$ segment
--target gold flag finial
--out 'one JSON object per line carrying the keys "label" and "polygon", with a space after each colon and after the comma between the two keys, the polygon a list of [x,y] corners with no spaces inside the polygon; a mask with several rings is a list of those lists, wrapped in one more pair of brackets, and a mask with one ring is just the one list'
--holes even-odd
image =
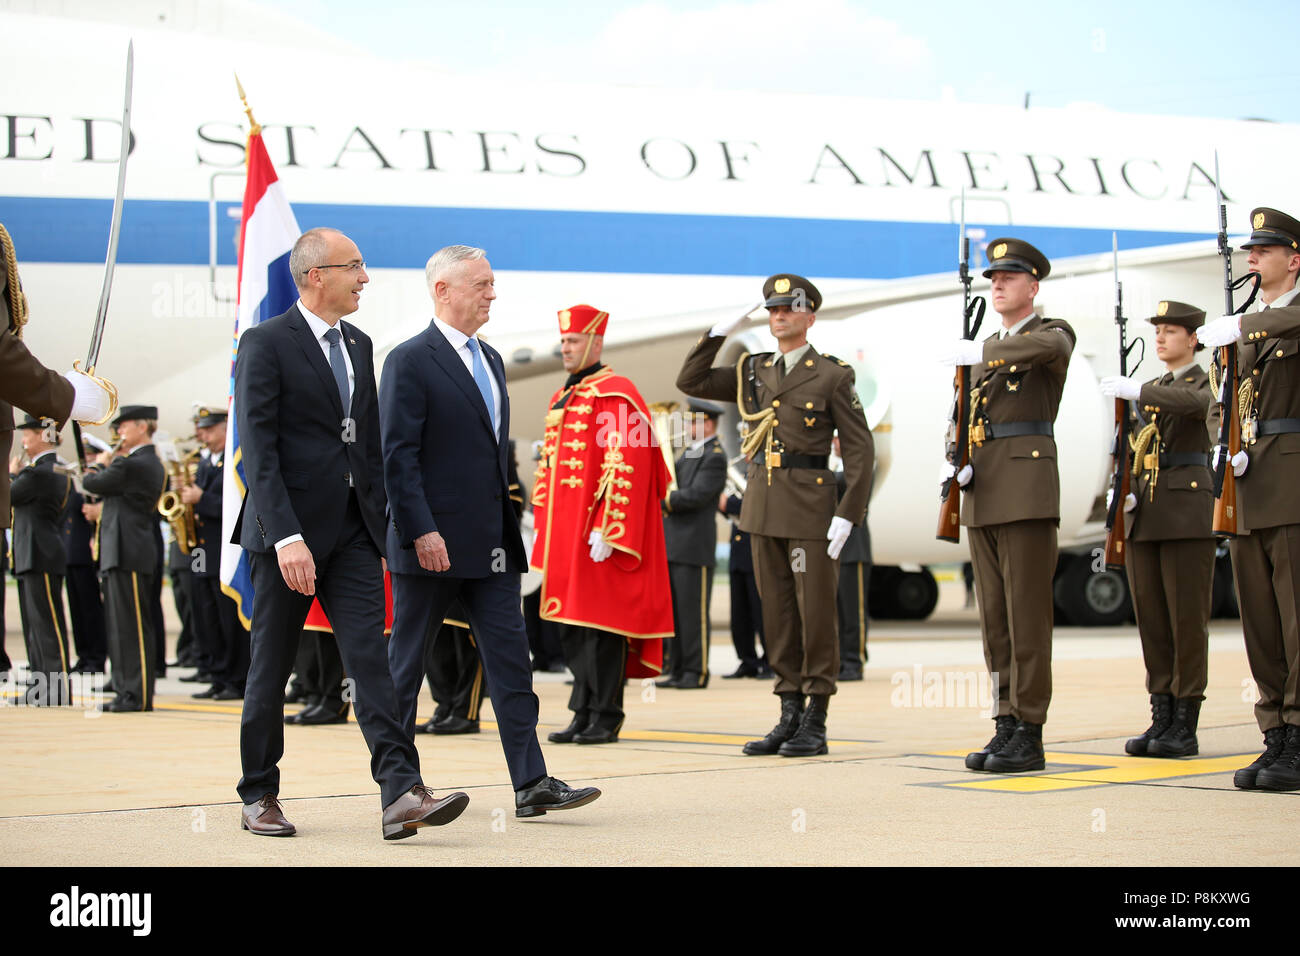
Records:
{"label": "gold flag finial", "polygon": [[248,104],[245,92],[236,72],[235,79],[239,95],[245,111],[250,123],[250,135],[259,135],[261,131],[261,127],[254,118],[252,113],[251,108]]}

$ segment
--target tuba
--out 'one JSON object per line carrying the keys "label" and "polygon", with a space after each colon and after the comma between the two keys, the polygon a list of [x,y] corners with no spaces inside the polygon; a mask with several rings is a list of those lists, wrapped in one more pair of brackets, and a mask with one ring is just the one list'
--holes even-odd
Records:
{"label": "tuba", "polygon": [[670,482],[665,492],[665,497],[678,488],[675,466],[674,441],[675,437],[671,423],[671,417],[679,406],[677,401],[650,403],[649,407],[655,434],[658,440],[660,449],[670,476]]}
{"label": "tuba", "polygon": [[167,521],[183,554],[189,555],[197,543],[197,536],[193,506],[186,504],[180,499],[179,488],[194,483],[198,457],[201,453],[201,447],[190,452],[179,460],[171,460],[166,463],[170,478],[169,488],[162,493],[157,506],[159,514]]}

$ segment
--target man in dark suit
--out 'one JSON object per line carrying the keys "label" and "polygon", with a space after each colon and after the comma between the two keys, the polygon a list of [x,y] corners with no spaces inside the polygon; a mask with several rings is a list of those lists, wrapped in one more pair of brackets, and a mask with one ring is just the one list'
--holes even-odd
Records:
{"label": "man in dark suit", "polygon": [[103,708],[111,713],[153,710],[155,680],[158,672],[158,631],[152,605],[159,565],[160,518],[156,506],[166,484],[165,470],[152,443],[159,413],[154,406],[124,405],[112,423],[121,441],[116,452],[103,452],[98,459],[99,470],[87,473],[82,480],[85,491],[103,498],[101,503],[82,506],[88,519],[99,521],[95,536],[98,542],[113,689],[118,697]]}
{"label": "man in dark suit", "polygon": [[663,501],[665,539],[674,617],[674,637],[669,678],[656,686],[680,689],[701,689],[708,685],[709,613],[717,539],[715,507],[726,481],[726,458],[715,432],[723,407],[712,402],[691,398],[690,443],[675,461],[677,487]]}
{"label": "man in dark suit", "polygon": [[65,469],[58,468],[55,450],[59,437],[53,422],[28,415],[19,426],[21,444],[30,464],[22,468],[16,458],[10,465],[13,522],[12,535],[13,569],[17,577],[23,628],[29,655],[29,665],[34,681],[27,691],[27,703],[40,706],[71,704],[67,679],[70,666],[63,600],[63,580],[66,569],[66,557],[61,538],[61,514],[73,484]]}
{"label": "man in dark suit", "polygon": [[356,715],[371,753],[371,772],[381,789],[383,838],[398,839],[414,835],[417,827],[446,824],[461,814],[469,798],[460,792],[438,799],[422,784],[412,735],[403,732],[384,649],[385,608],[382,559],[385,505],[372,348],[369,338],[341,318],[355,311],[368,276],[359,250],[348,237],[333,229],[312,229],[297,239],[288,264],[301,298],[288,312],[247,329],[238,341],[234,397],[247,489],[232,537],[249,553],[255,594],[251,638],[251,655],[241,723],[242,827],[257,835],[288,836],[296,832],[280,808],[278,762],[283,752],[284,689],[294,663],[299,636],[315,595],[331,621],[354,689]]}
{"label": "man in dark suit", "polygon": [[432,255],[425,269],[436,316],[425,331],[393,349],[385,363],[381,395],[384,476],[392,519],[387,530],[393,593],[393,627],[388,652],[405,734],[413,736],[427,629],[442,621],[452,600],[459,598],[478,645],[516,797],[516,816],[524,817],[584,805],[600,796],[596,788],[576,790],[548,775],[536,735],[539,704],[533,692],[527,638],[521,610],[520,578],[527,561],[510,495],[508,469],[509,401],[501,356],[477,338],[495,298],[493,273],[482,249],[451,245]]}

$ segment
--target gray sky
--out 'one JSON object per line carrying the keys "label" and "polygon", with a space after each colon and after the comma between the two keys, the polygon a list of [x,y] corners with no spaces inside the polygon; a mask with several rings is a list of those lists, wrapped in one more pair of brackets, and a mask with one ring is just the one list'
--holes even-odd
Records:
{"label": "gray sky", "polygon": [[1281,54],[1300,26],[1300,2],[1279,0],[1267,5],[1198,0],[1096,0],[1088,4],[1048,0],[1006,8],[993,3],[938,0],[565,0],[560,4],[514,0],[430,0],[359,4],[354,0],[260,0],[386,58],[428,61],[455,72],[612,84],[798,92],[1004,104],[1054,106],[1086,101],[1124,112],[1300,122],[1296,92],[1300,66]]}

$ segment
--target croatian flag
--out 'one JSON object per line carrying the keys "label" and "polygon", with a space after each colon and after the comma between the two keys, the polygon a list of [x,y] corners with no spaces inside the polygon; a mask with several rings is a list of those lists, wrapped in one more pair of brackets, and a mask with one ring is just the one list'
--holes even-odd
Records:
{"label": "croatian flag", "polygon": [[[252,126],[246,149],[247,178],[243,201],[238,256],[238,305],[232,357],[226,445],[224,461],[223,536],[229,538],[237,519],[246,487],[233,393],[235,360],[241,335],[246,329],[288,310],[299,298],[288,264],[290,252],[301,232],[262,141],[260,125]],[[248,556],[238,545],[223,541],[219,576],[223,591],[236,600],[240,617],[245,627],[251,627],[253,592]]]}

